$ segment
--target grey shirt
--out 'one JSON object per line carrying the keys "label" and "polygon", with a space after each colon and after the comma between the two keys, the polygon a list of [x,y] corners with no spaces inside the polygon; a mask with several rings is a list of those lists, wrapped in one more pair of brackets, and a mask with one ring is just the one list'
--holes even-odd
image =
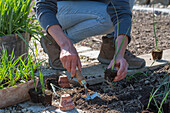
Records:
{"label": "grey shirt", "polygon": [[[130,9],[129,2],[129,0],[90,0],[93,1],[98,1],[103,2],[108,4],[107,9],[107,11],[111,18],[112,23],[113,21],[114,31],[114,37],[117,37],[117,32],[119,35],[122,34],[126,35],[129,37],[129,41],[130,43],[131,35],[130,37],[131,27],[131,23],[132,13]],[[57,0],[39,0],[35,0],[36,2],[34,7],[35,13],[36,11],[36,16],[41,26],[47,31],[48,28],[52,25],[60,25],[56,17],[57,11]],[[72,0],[58,0],[59,1],[74,1]],[[74,0],[77,1],[84,1],[82,0]],[[118,22],[119,24],[116,23]],[[85,0],[87,1],[89,0]]]}

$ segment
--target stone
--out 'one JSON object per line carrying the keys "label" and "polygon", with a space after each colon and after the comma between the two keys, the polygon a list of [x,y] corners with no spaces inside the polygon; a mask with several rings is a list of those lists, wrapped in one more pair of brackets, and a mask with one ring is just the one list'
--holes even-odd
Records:
{"label": "stone", "polygon": [[160,3],[164,5],[169,5],[170,1],[170,0],[150,0],[151,5],[152,4],[155,4]]}
{"label": "stone", "polygon": [[142,5],[147,4],[151,1],[149,0],[136,0],[136,3]]}
{"label": "stone", "polygon": [[98,56],[100,51],[98,50],[92,50],[94,51],[89,51],[81,53],[79,53],[79,55],[89,57],[91,59],[97,59]]}
{"label": "stone", "polygon": [[167,8],[170,9],[170,5],[169,4]]}
{"label": "stone", "polygon": [[83,52],[92,50],[92,48],[84,46],[75,46],[78,53],[82,53]]}
{"label": "stone", "polygon": [[147,80],[145,82],[146,86],[147,85],[151,82]]}

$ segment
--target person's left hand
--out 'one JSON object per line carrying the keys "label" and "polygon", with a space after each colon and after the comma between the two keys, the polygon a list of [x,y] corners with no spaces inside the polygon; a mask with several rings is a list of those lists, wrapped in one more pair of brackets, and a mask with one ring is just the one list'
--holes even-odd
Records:
{"label": "person's left hand", "polygon": [[[126,60],[122,57],[117,57],[115,64],[115,66],[118,71],[117,70],[117,75],[113,81],[119,81],[125,78],[127,73],[128,67],[129,66]],[[112,66],[114,59],[113,59],[110,63],[108,67],[109,68],[107,69],[112,68]]]}

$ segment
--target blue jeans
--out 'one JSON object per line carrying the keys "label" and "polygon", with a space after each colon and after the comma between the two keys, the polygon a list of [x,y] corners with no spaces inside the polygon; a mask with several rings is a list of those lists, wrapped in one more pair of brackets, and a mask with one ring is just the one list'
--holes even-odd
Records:
{"label": "blue jeans", "polygon": [[[58,12],[56,16],[58,20],[61,25],[63,30],[73,43],[76,43],[88,37],[94,36],[97,35],[107,34],[111,33],[110,37],[114,36],[112,35],[114,31],[113,23],[112,23],[109,15],[106,10],[107,6],[107,4],[101,2],[91,1],[59,1],[58,4]],[[130,6],[132,10],[133,5],[135,0],[130,0]]]}

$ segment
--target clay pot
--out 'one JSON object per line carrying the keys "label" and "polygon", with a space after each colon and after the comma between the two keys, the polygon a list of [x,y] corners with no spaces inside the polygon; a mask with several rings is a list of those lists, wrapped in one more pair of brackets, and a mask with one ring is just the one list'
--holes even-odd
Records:
{"label": "clay pot", "polygon": [[58,83],[61,88],[69,88],[70,86],[68,79],[66,75],[63,75],[59,77]]}
{"label": "clay pot", "polygon": [[153,60],[161,60],[162,58],[163,50],[158,50],[160,51],[154,50],[152,50],[152,54]]}
{"label": "clay pot", "polygon": [[142,113],[152,113],[154,112],[150,112],[149,110],[143,110]]}
{"label": "clay pot", "polygon": [[[19,84],[12,87],[7,88],[3,89],[0,90],[0,109],[3,108],[13,105],[18,104],[18,103],[26,101],[30,99],[29,92],[28,94],[29,89],[34,88],[34,84],[33,80],[32,80],[28,81],[29,82]],[[35,77],[36,82],[36,86],[38,83],[38,79],[39,81],[38,77]]]}
{"label": "clay pot", "polygon": [[110,82],[113,82],[114,79],[117,75],[117,70],[111,70],[111,67],[110,69],[106,69],[104,73],[105,73],[104,78],[106,80]]}
{"label": "clay pot", "polygon": [[75,106],[71,98],[70,94],[65,94],[61,96],[60,100],[59,109],[63,111],[71,110],[75,108]]}

